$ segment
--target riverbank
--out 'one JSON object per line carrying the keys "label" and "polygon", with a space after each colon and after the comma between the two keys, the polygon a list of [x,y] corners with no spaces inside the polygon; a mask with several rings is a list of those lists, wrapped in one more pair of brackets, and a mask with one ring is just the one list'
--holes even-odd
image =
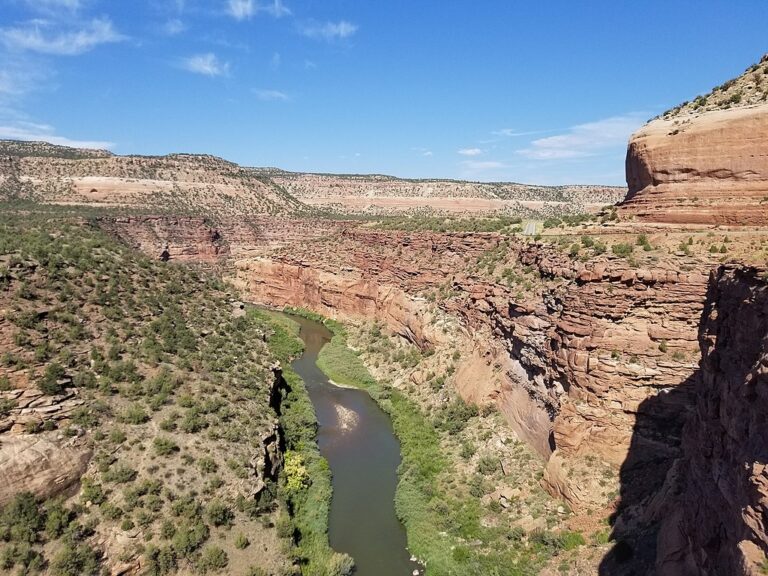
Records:
{"label": "riverbank", "polygon": [[[392,376],[403,372],[403,364],[413,369],[426,361],[414,347],[405,346],[395,337],[384,334],[378,326],[345,326],[331,320],[324,320],[334,336],[319,354],[318,366],[338,384],[363,388],[389,414],[402,447],[402,460],[396,497],[396,510],[407,529],[409,550],[425,563],[428,575],[459,574],[535,574],[555,562],[568,573],[580,574],[574,551],[585,543],[584,536],[566,526],[567,511],[545,494],[538,484],[543,467],[522,444],[506,433],[498,414],[493,412],[481,413],[455,398],[433,411],[421,402],[413,386],[404,386]],[[392,348],[388,361],[371,353],[374,343],[371,338]],[[303,310],[289,309],[294,313],[322,320],[317,314]],[[375,379],[365,361],[382,377]],[[348,345],[348,339],[354,339],[355,352]],[[443,374],[441,388],[447,379]]]}
{"label": "riverbank", "polygon": [[351,573],[354,564],[348,555],[338,553],[331,548],[328,538],[329,513],[332,494],[331,468],[321,454],[317,442],[317,418],[304,382],[290,366],[291,361],[301,354],[304,347],[299,335],[299,325],[284,316],[263,310],[253,309],[247,313],[262,320],[272,329],[266,339],[270,351],[281,364],[280,409],[279,415],[285,448],[285,465],[280,475],[278,492],[284,512],[278,520],[278,533],[290,549],[290,554],[299,561],[303,576],[345,576]]}

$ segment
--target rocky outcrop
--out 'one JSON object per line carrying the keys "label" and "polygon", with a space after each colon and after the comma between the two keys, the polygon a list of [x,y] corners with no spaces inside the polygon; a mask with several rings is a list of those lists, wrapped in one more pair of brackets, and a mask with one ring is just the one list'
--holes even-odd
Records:
{"label": "rocky outcrop", "polygon": [[727,266],[714,273],[701,332],[702,363],[696,383],[695,410],[685,429],[676,487],[680,494],[665,519],[658,541],[658,573],[663,575],[694,574],[764,574],[768,549],[768,531],[766,527],[768,512],[768,379],[768,287],[764,270]]}
{"label": "rocky outcrop", "polygon": [[[236,261],[236,281],[256,301],[279,306],[291,305],[311,308],[328,316],[377,319],[425,349],[443,337],[458,341],[465,352],[457,368],[457,387],[465,398],[480,403],[494,402],[518,434],[548,459],[555,447],[561,459],[593,454],[617,466],[626,459],[641,404],[648,398],[683,385],[695,369],[698,325],[706,294],[707,276],[696,272],[680,272],[671,268],[633,269],[624,259],[608,258],[586,265],[545,246],[509,240],[494,234],[410,234],[351,229],[337,236],[328,250],[298,245],[278,256]],[[499,248],[504,241],[508,266],[527,271],[538,286],[524,294],[512,287],[474,276],[466,263]],[[661,424],[684,413],[686,393],[682,390],[675,400],[657,414],[659,429],[648,426],[639,436],[660,451],[675,452],[680,436]],[[547,478],[577,507],[589,504],[586,494],[566,488],[575,482],[563,476],[565,467],[554,465]],[[435,307],[459,322],[448,331],[435,321]],[[433,305],[426,296],[436,290],[449,295]]]}
{"label": "rocky outcrop", "polygon": [[629,143],[626,161],[626,174],[629,192],[621,207],[621,214],[652,222],[746,225],[765,225],[768,221],[768,103],[744,108],[736,108],[655,119],[633,135]]}
{"label": "rocky outcrop", "polygon": [[63,492],[78,481],[86,469],[92,453],[78,438],[65,440],[56,432],[42,434],[28,435],[4,435],[0,447],[0,508],[9,503],[15,495],[21,492],[30,492],[42,499],[52,497]]}

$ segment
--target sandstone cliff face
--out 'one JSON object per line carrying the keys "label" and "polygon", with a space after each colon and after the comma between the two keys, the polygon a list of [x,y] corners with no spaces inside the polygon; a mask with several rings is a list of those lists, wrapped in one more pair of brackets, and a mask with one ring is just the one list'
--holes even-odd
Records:
{"label": "sandstone cliff face", "polygon": [[695,411],[685,428],[682,459],[679,463],[679,496],[670,515],[666,519],[659,537],[658,573],[663,574],[763,574],[768,544],[766,517],[768,509],[768,427],[765,422],[768,411],[768,286],[761,271],[751,268],[725,267],[714,273],[701,333],[702,363],[696,386]]}
{"label": "sandstone cliff face", "polygon": [[626,161],[626,171],[629,193],[621,206],[622,213],[648,222],[750,225],[765,225],[768,220],[768,103],[755,106],[691,114],[668,119],[655,119],[633,135],[629,143]]}
{"label": "sandstone cliff face", "polygon": [[[236,280],[254,300],[278,306],[304,306],[333,317],[376,319],[425,348],[445,337],[460,341],[464,353],[455,378],[460,393],[471,402],[496,404],[518,434],[547,458],[558,449],[547,477],[550,488],[578,507],[589,503],[589,495],[563,473],[562,462],[576,456],[595,455],[617,466],[625,460],[633,437],[639,406],[648,398],[686,383],[695,368],[698,324],[706,293],[707,275],[695,272],[682,273],[667,268],[632,270],[624,260],[611,258],[587,266],[545,246],[512,242],[508,247],[509,264],[541,278],[536,292],[522,295],[508,286],[487,281],[469,272],[465,262],[498,248],[503,238],[494,234],[409,234],[348,229],[335,239],[333,251],[295,245],[278,255],[236,261]],[[662,424],[670,419],[680,422],[686,410],[688,389],[685,385],[674,400],[653,416],[659,426],[646,425],[637,438],[671,459],[678,455],[679,431]],[[441,311],[458,320],[458,326],[447,334],[434,322],[436,308],[422,295],[434,289],[449,290],[450,296],[438,304]]]}

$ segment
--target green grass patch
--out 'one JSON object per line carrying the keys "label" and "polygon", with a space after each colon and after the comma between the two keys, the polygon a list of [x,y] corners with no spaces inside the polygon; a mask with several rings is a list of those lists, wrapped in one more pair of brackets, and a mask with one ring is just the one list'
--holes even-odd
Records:
{"label": "green grass patch", "polygon": [[[482,574],[491,576],[536,574],[547,559],[562,545],[555,539],[538,542],[528,547],[521,543],[519,530],[507,528],[487,528],[482,526],[480,500],[449,487],[457,477],[456,470],[441,448],[439,431],[416,403],[399,391],[383,386],[373,378],[357,354],[346,346],[346,331],[339,323],[325,320],[317,314],[302,312],[303,316],[324,323],[335,335],[319,353],[317,365],[331,379],[340,384],[365,389],[390,416],[396,434],[400,441],[402,460],[398,470],[399,480],[395,498],[396,513],[406,527],[409,550],[426,564],[426,575],[431,576]],[[461,542],[474,542],[474,546],[467,546]]]}
{"label": "green grass patch", "polygon": [[[317,421],[315,412],[303,381],[287,364],[302,352],[303,344],[298,338],[298,324],[284,316],[260,310],[250,310],[249,314],[266,322],[272,334],[267,339],[270,350],[284,364],[283,373],[284,383],[280,408],[280,421],[291,462],[281,473],[279,484],[279,494],[285,508],[290,514],[290,518],[282,518],[278,524],[278,532],[292,541],[295,547],[294,554],[299,558],[302,565],[302,573],[306,576],[342,576],[351,572],[353,564],[350,556],[333,551],[328,542],[328,528],[330,504],[332,494],[331,473],[328,463],[321,455],[316,441]],[[296,481],[297,469],[301,470],[301,482]]]}

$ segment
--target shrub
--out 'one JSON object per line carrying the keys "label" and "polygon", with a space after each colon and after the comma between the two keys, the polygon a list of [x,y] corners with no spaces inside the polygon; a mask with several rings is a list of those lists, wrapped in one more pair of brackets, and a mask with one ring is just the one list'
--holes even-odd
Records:
{"label": "shrub", "polygon": [[81,488],[81,501],[84,503],[90,502],[93,504],[101,504],[106,499],[101,485],[89,478],[82,479]]}
{"label": "shrub", "polygon": [[153,446],[157,454],[161,456],[167,456],[174,452],[179,451],[179,446],[172,439],[165,437],[156,437],[153,442]]}
{"label": "shrub", "polygon": [[66,531],[75,516],[73,512],[64,506],[60,500],[54,500],[49,503],[46,508],[45,529],[46,535],[51,539],[57,539]]}
{"label": "shrub", "polygon": [[583,536],[580,532],[566,531],[559,535],[560,537],[560,547],[565,550],[571,550],[581,546],[585,545],[585,540]]}
{"label": "shrub", "polygon": [[463,399],[458,397],[452,402],[441,409],[435,426],[451,434],[456,434],[465,428],[470,418],[477,416],[478,412],[477,406],[465,403]]}
{"label": "shrub", "polygon": [[214,499],[207,508],[206,513],[208,521],[216,527],[225,525],[227,526],[231,524],[234,516],[230,508],[220,501]]}
{"label": "shrub", "polygon": [[205,456],[198,459],[197,464],[201,471],[206,474],[214,473],[218,470],[218,466],[213,458]]}
{"label": "shrub", "polygon": [[137,475],[137,471],[121,463],[120,465],[112,466],[103,474],[103,477],[106,482],[111,482],[121,484],[133,481]]}
{"label": "shrub", "polygon": [[175,534],[172,539],[172,548],[179,556],[186,557],[199,548],[209,537],[209,529],[201,520],[193,521],[184,521],[178,526]]}
{"label": "shrub", "polygon": [[138,404],[134,403],[124,410],[120,417],[123,422],[130,424],[137,425],[142,424],[148,421],[149,417],[144,409]]}
{"label": "shrub", "polygon": [[612,245],[611,249],[614,254],[621,257],[626,257],[630,255],[633,251],[633,246],[628,243],[621,243]]}
{"label": "shrub", "polygon": [[478,462],[477,468],[478,472],[484,475],[490,475],[496,473],[500,468],[500,462],[498,458],[485,455],[487,456],[482,456]]}
{"label": "shrub", "polygon": [[198,569],[204,574],[210,571],[216,572],[222,570],[227,567],[229,561],[226,552],[222,549],[216,546],[210,546],[205,549],[197,565]]}
{"label": "shrub", "polygon": [[58,382],[65,376],[65,369],[59,364],[54,362],[54,363],[48,365],[42,378],[38,383],[38,387],[45,395],[56,395],[61,394],[64,390],[64,386]]}
{"label": "shrub", "polygon": [[146,567],[143,573],[146,576],[165,576],[174,573],[177,565],[176,556],[172,548],[166,547],[149,546],[145,553]]}
{"label": "shrub", "polygon": [[54,576],[78,576],[91,575],[99,573],[100,559],[96,551],[86,544],[75,544],[67,543],[59,552],[51,563],[51,571]]}
{"label": "shrub", "polygon": [[34,495],[28,492],[24,492],[17,495],[2,511],[0,518],[0,539],[14,542],[33,543],[37,541],[39,531],[44,527],[44,518],[39,509]]}
{"label": "shrub", "polygon": [[246,535],[240,532],[236,537],[235,542],[235,547],[238,549],[244,549],[249,546],[250,542]]}

